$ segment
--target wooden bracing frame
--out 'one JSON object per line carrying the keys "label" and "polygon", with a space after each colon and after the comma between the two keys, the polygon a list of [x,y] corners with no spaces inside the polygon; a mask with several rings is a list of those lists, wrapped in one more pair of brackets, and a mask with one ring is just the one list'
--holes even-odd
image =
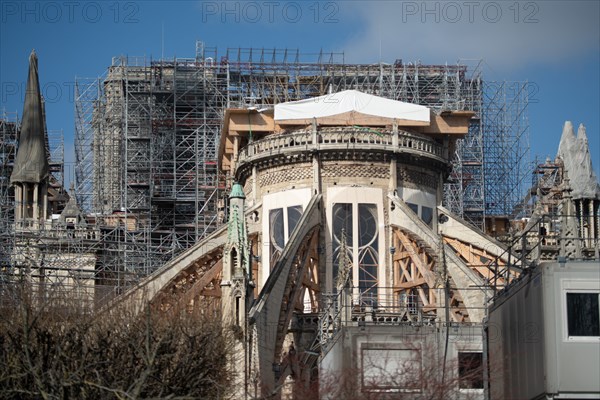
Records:
{"label": "wooden bracing frame", "polygon": [[284,372],[276,383],[276,385],[280,385],[291,370],[286,369],[290,360],[286,358],[281,359],[283,345],[287,333],[292,311],[296,311],[300,313],[304,313],[304,300],[307,296],[310,301],[311,313],[316,313],[320,311],[319,304],[319,297],[320,289],[318,279],[319,254],[318,249],[320,233],[319,227],[315,227],[306,235],[302,243],[295,256],[287,283],[283,301],[281,307],[275,349],[275,358],[272,362],[281,364]]}
{"label": "wooden bracing frame", "polygon": [[459,290],[457,288],[451,276],[449,279],[448,301],[449,307],[449,315],[453,322],[469,322],[470,320],[468,310],[465,305]]}
{"label": "wooden bracing frame", "polygon": [[306,235],[296,254],[292,263],[292,267],[287,280],[280,311],[275,348],[276,363],[280,363],[279,356],[281,353],[284,340],[288,330],[289,322],[292,316],[293,311],[298,311],[302,312],[304,307],[303,303],[304,295],[307,290],[311,301],[311,307],[318,311],[318,296],[319,288],[317,279],[319,258],[318,249],[320,227],[315,227]]}
{"label": "wooden bracing frame", "polygon": [[514,279],[519,276],[518,270],[512,270],[507,275],[507,265],[506,261],[489,253],[485,250],[470,243],[466,243],[462,241],[443,236],[444,243],[448,244],[465,263],[483,279],[485,283],[492,284],[494,281],[497,287],[503,287]]}
{"label": "wooden bracing frame", "polygon": [[304,257],[306,261],[306,265],[304,269],[304,275],[302,281],[302,292],[300,295],[296,304],[296,309],[301,312],[304,312],[304,301],[308,295],[310,303],[310,313],[317,313],[320,311],[319,304],[319,300],[320,288],[318,276],[319,256],[318,249],[319,231],[317,230],[313,233],[307,249],[300,249],[306,253]]}
{"label": "wooden bracing frame", "polygon": [[164,311],[170,310],[193,309],[196,304],[201,303],[199,307],[217,310],[220,306],[221,290],[220,286],[223,266],[222,262],[223,252],[222,246],[199,258],[184,269],[166,286],[162,290],[155,298],[152,303],[153,306]]}
{"label": "wooden bracing frame", "polygon": [[419,246],[419,244],[400,229],[396,228],[393,234],[394,246],[396,250],[393,256],[394,274],[393,279],[394,297],[398,299],[403,293],[411,297],[416,291],[422,305],[422,310],[427,313],[433,311],[437,308],[437,298],[435,289],[439,284],[434,271],[436,260],[426,251],[425,247]]}
{"label": "wooden bracing frame", "polygon": [[[437,297],[443,295],[444,285],[444,280],[437,268],[438,258],[434,251],[421,240],[395,226],[392,239],[395,250],[393,257],[393,294],[400,307],[406,307],[408,311],[406,315],[408,320],[412,320],[410,311],[418,308],[425,315],[436,317],[439,308],[443,306],[443,302]],[[462,322],[468,321],[468,314],[462,298],[452,279],[448,277],[449,284],[448,299],[450,311],[449,315],[453,321]]]}

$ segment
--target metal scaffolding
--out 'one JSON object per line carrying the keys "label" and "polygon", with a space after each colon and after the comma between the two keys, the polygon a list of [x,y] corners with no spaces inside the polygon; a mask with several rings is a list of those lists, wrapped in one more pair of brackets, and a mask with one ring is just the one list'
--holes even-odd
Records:
{"label": "metal scaffolding", "polygon": [[486,214],[493,215],[503,215],[514,217],[515,208],[523,197],[528,185],[527,180],[531,175],[532,169],[529,163],[529,123],[528,118],[529,84],[525,82],[491,82],[484,82],[483,95],[484,94],[482,120],[484,151],[485,199],[485,206]]}
{"label": "metal scaffolding", "polygon": [[226,71],[213,61],[217,55],[202,47],[196,58],[153,61],[146,58],[119,57],[114,59],[106,74],[100,79],[79,79],[76,85],[76,169],[78,202],[87,214],[93,215],[102,242],[96,267],[106,276],[124,276],[117,283],[124,287],[150,273],[174,256],[210,233],[217,227],[218,209],[223,182],[219,181],[217,170],[217,148],[223,113],[227,105]]}
{"label": "metal scaffolding", "polygon": [[15,160],[19,128],[18,113],[10,113],[3,110],[0,116],[0,271],[8,267],[11,263],[11,255],[13,247],[14,198],[14,189],[10,183],[10,178]]}
{"label": "metal scaffolding", "polygon": [[[91,295],[97,303],[121,292],[215,230],[225,217],[224,181],[218,170],[218,146],[224,111],[228,107],[267,107],[283,102],[309,98],[348,89],[353,89],[392,99],[424,105],[439,113],[450,110],[472,110],[476,113],[467,137],[458,143],[449,182],[445,187],[444,203],[454,212],[476,226],[483,227],[486,214],[497,212],[496,199],[502,198],[508,206],[519,189],[509,185],[521,180],[519,165],[524,161],[523,147],[513,146],[526,140],[526,101],[511,99],[507,86],[486,84],[478,64],[425,65],[398,60],[392,64],[345,64],[343,53],[304,54],[290,49],[229,49],[222,55],[198,42],[195,57],[155,60],[147,58],[116,57],[102,76],[94,79],[77,79],[75,87],[75,114],[76,198],[85,216],[85,223],[69,228],[62,222],[53,223],[35,240],[20,241],[47,253],[60,252],[66,254],[64,262],[54,261],[57,270],[79,270],[83,276],[68,283],[83,282],[96,286]],[[9,225],[12,199],[3,202],[3,220]],[[50,159],[64,151],[49,139]],[[500,196],[500,189],[489,187],[497,183],[509,195],[507,200]],[[59,182],[65,171],[54,168],[53,173]],[[2,154],[10,154],[10,148],[3,145]]]}
{"label": "metal scaffolding", "polygon": [[94,134],[93,130],[94,110],[100,107],[100,78],[86,79],[88,78],[76,78],[74,90],[75,104],[75,130],[74,145],[76,165],[75,166],[75,190],[78,203],[84,212],[91,212],[94,201],[94,174],[93,165],[94,155],[99,149],[94,149]]}

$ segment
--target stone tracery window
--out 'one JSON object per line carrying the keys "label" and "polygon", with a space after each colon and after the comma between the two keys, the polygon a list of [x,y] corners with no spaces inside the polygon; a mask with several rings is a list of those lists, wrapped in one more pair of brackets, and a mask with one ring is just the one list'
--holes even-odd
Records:
{"label": "stone tracery window", "polygon": [[288,234],[288,239],[292,234],[294,230],[299,222],[302,215],[302,206],[292,206],[287,208]]}
{"label": "stone tracery window", "polygon": [[277,208],[269,211],[269,231],[270,253],[269,251],[270,268],[272,269],[277,261],[280,257],[286,244],[299,222],[302,215],[303,208],[299,205],[285,208]]}
{"label": "stone tracery window", "polygon": [[[354,285],[358,287],[362,305],[376,305],[377,297],[379,258],[378,250],[379,246],[379,230],[376,204],[362,203],[355,204],[351,203],[334,203],[332,211],[332,243],[333,251],[332,255],[333,285],[335,291],[339,271],[340,253],[344,236],[348,260],[352,262],[353,269],[350,273],[353,278]],[[357,274],[353,274],[356,267]]]}
{"label": "stone tracery window", "polygon": [[269,227],[270,249],[270,266],[271,270],[281,255],[285,244],[284,231],[283,209],[282,208],[274,209],[269,211]]}
{"label": "stone tracery window", "polygon": [[377,207],[373,204],[358,204],[359,218],[359,222],[358,226],[359,232],[358,254],[359,274],[358,278],[359,290],[362,296],[363,300],[373,305],[377,298],[377,290],[378,248],[378,238]]}
{"label": "stone tracery window", "polygon": [[[337,284],[337,278],[339,273],[340,253],[342,242],[345,241],[347,257],[349,260],[353,260],[353,254],[352,215],[352,203],[337,203],[333,205],[333,235],[332,239],[333,249],[332,265],[333,273],[333,287],[335,292]],[[350,276],[352,276],[352,271],[350,271]]]}

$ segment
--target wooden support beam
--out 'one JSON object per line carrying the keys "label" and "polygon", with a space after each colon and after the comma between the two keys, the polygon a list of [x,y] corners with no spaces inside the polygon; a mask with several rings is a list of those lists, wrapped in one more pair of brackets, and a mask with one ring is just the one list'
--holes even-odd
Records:
{"label": "wooden support beam", "polygon": [[[480,276],[489,282],[495,280],[499,286],[505,285],[506,283],[504,276],[496,275],[496,268],[495,263],[499,264],[498,265],[497,271],[504,271],[506,268],[506,264],[505,260],[496,257],[487,253],[487,250],[479,248],[470,243],[465,243],[457,239],[447,237],[443,237],[444,242],[448,244],[465,263]],[[518,271],[510,271],[513,279],[519,276]],[[482,260],[490,260],[486,262]]]}
{"label": "wooden support beam", "polygon": [[411,281],[405,282],[395,285],[395,289],[408,289],[425,284],[426,282],[425,278],[419,278]]}
{"label": "wooden support beam", "polygon": [[196,298],[198,296],[204,294],[203,292],[208,285],[212,281],[222,272],[223,262],[220,258],[207,272],[203,274],[201,278],[194,283],[186,292],[183,296],[180,301],[185,304]]}
{"label": "wooden support beam", "polygon": [[[426,279],[427,284],[431,287],[435,287],[435,274],[431,270],[427,268],[427,262],[420,258],[427,255],[425,253],[419,257],[421,250],[415,243],[410,240],[406,234],[399,230],[397,230],[397,234],[398,234],[401,242],[406,249],[412,249],[413,251],[409,251],[411,260],[413,266],[417,268],[422,276]],[[413,279],[415,275],[413,272]]]}

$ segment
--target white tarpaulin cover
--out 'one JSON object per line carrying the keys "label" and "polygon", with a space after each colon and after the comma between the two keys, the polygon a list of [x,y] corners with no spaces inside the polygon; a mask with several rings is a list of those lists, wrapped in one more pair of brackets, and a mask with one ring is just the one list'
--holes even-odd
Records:
{"label": "white tarpaulin cover", "polygon": [[573,198],[577,199],[582,198],[600,198],[600,185],[592,166],[587,136],[585,128],[582,123],[579,127],[577,137],[575,136],[573,126],[570,121],[566,121],[564,127],[558,151],[558,155],[562,158],[567,175],[569,179]]}
{"label": "white tarpaulin cover", "polygon": [[355,112],[372,116],[387,118],[426,122],[430,122],[430,112],[427,107],[388,99],[363,93],[355,90],[347,90],[340,92],[298,101],[282,103],[275,106],[274,116],[275,120],[298,120],[327,117],[350,112]]}

